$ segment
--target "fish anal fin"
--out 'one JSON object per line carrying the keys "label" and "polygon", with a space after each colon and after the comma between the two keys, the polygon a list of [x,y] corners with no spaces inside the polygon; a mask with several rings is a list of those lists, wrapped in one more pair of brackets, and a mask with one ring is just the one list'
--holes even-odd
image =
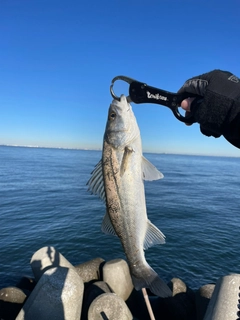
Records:
{"label": "fish anal fin", "polygon": [[165,242],[165,236],[154,224],[153,225],[149,219],[147,222],[147,229],[145,237],[143,247],[144,245],[144,250],[145,250],[152,246],[159,244],[164,244]]}
{"label": "fish anal fin", "polygon": [[161,179],[164,177],[162,173],[150,162],[143,156],[142,157],[142,169],[143,179],[151,181]]}
{"label": "fish anal fin", "polygon": [[104,217],[102,223],[101,229],[103,233],[111,235],[117,236],[117,235],[114,229],[108,213],[109,212],[106,212]]}

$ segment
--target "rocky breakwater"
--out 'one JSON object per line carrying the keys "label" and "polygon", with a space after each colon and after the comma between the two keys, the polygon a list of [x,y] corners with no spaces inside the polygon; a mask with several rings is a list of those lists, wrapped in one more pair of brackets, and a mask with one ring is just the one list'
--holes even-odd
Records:
{"label": "rocky breakwater", "polygon": [[[134,289],[126,260],[118,259],[107,261],[99,258],[74,266],[53,247],[44,247],[37,251],[33,256],[30,262],[34,278],[23,277],[15,287],[4,288],[0,290],[0,320],[7,320],[64,320],[100,320],[104,319],[113,320],[148,320],[149,317],[142,292]],[[185,283],[179,279],[175,278],[168,283],[173,292],[173,297],[163,299],[149,294],[151,305],[156,319],[167,320],[198,320],[203,319],[215,285],[207,285],[201,288],[196,292],[187,287]]]}

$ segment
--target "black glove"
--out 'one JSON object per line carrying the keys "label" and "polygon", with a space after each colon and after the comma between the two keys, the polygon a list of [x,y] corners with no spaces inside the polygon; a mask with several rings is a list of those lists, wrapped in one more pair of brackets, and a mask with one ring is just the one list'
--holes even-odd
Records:
{"label": "black glove", "polygon": [[179,92],[187,92],[202,96],[203,96],[203,102],[196,104],[192,103],[191,109],[191,113],[193,113],[195,119],[200,125],[201,132],[208,136],[220,137],[222,135],[231,143],[240,149],[240,79],[228,71],[215,70],[187,80]]}

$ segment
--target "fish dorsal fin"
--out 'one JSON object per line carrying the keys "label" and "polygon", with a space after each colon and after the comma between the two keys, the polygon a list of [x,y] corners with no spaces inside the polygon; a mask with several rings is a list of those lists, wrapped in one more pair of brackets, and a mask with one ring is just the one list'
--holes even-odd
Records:
{"label": "fish dorsal fin", "polygon": [[117,235],[114,229],[111,221],[109,217],[109,214],[106,212],[104,217],[103,220],[101,228],[102,232],[106,234],[117,236]]}
{"label": "fish dorsal fin", "polygon": [[147,229],[145,237],[143,247],[144,245],[144,250],[145,250],[154,245],[159,244],[164,244],[165,242],[165,236],[154,224],[153,225],[149,219],[147,222]]}
{"label": "fish dorsal fin", "polygon": [[142,168],[143,180],[147,180],[151,181],[160,179],[164,177],[162,173],[150,162],[143,156],[142,157]]}
{"label": "fish dorsal fin", "polygon": [[105,202],[106,202],[106,197],[105,193],[103,177],[102,168],[102,160],[100,160],[93,171],[91,177],[87,183],[88,187],[88,190],[92,192],[94,194],[99,195],[101,199]]}

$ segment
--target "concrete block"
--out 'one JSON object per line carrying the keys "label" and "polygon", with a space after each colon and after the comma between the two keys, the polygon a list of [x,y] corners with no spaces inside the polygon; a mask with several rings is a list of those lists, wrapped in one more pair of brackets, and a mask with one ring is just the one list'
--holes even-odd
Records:
{"label": "concrete block", "polygon": [[240,288],[240,274],[232,274],[225,276],[221,277],[217,282],[205,315],[204,320],[234,320],[239,319],[240,315],[239,313],[240,309],[239,310]]}
{"label": "concrete block", "polygon": [[197,320],[203,320],[204,317],[213,292],[215,287],[215,284],[207,284],[201,287],[197,291],[195,295],[196,306]]}
{"label": "concrete block", "polygon": [[81,315],[82,301],[83,297],[84,285],[82,280],[78,275],[75,270],[62,267],[55,268],[51,268],[44,273],[40,279],[15,320],[31,320],[35,319],[40,320],[79,320]]}
{"label": "concrete block", "polygon": [[102,264],[103,264],[105,260],[101,258],[96,258],[91,260],[75,266],[75,268],[77,272],[84,282],[88,282],[94,280],[100,280],[100,268]]}
{"label": "concrete block", "polygon": [[27,297],[25,293],[20,289],[15,287],[8,287],[0,290],[0,319],[15,319],[22,307]]}
{"label": "concrete block", "polygon": [[172,291],[172,296],[174,296],[180,293],[186,293],[187,291],[187,287],[185,283],[180,279],[178,278],[172,278],[170,284],[168,284]]}
{"label": "concrete block", "polygon": [[104,293],[96,298],[92,303],[90,306],[88,313],[88,320],[101,320],[105,319],[114,320],[130,320],[134,319],[130,311],[125,303],[122,298],[113,293]]}
{"label": "concrete block", "polygon": [[74,269],[73,265],[58,252],[55,248],[51,246],[47,246],[40,249],[36,252],[34,254],[30,262],[33,273],[35,277],[36,281],[38,281],[45,271],[49,270],[49,269],[61,266],[61,267],[65,267],[69,269]]}
{"label": "concrete block", "polygon": [[83,301],[82,314],[82,319],[87,319],[87,316],[89,308],[91,304],[94,300],[96,298],[100,295],[104,293],[108,293],[112,292],[108,285],[104,282],[102,281],[98,281],[93,283],[86,288],[85,288]]}
{"label": "concrete block", "polygon": [[113,292],[114,292],[125,301],[128,299],[134,288],[131,277],[128,265],[126,261],[122,259],[117,259],[106,262],[103,267],[103,281],[107,283],[109,285]]}

